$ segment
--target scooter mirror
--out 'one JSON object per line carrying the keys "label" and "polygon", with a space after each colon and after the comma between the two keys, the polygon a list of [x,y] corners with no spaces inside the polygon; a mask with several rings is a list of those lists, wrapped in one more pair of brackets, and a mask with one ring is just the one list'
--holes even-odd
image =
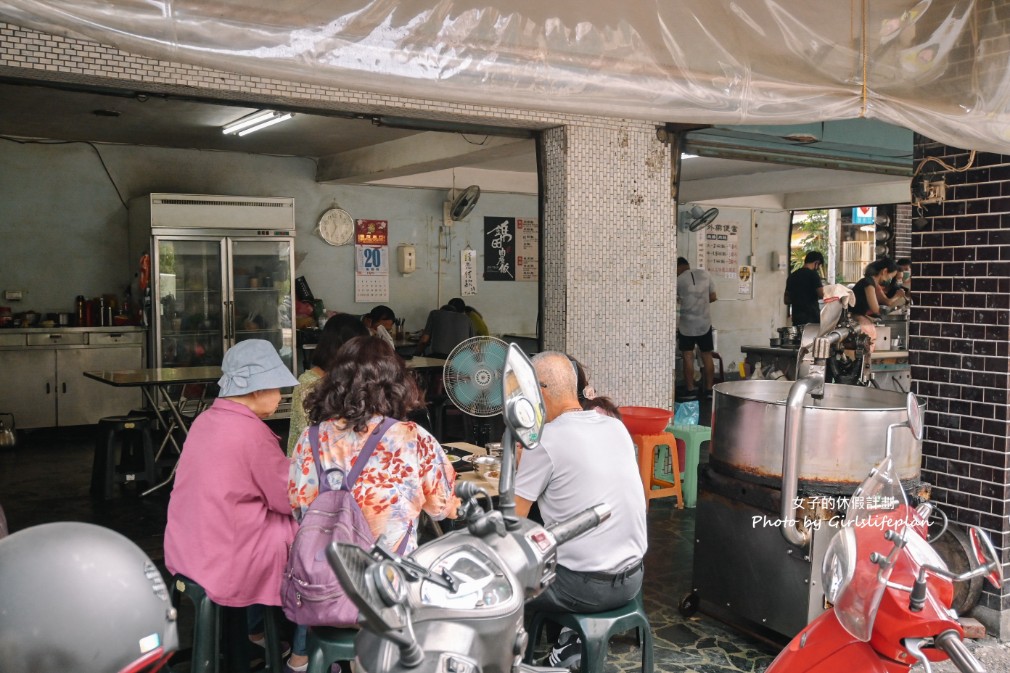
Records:
{"label": "scooter mirror", "polygon": [[995,589],[1001,589],[1004,578],[1001,564],[997,553],[988,536],[978,527],[974,526],[969,529],[970,541],[976,558],[981,565],[992,569],[985,577]]}
{"label": "scooter mirror", "polygon": [[514,437],[527,449],[532,449],[538,446],[545,419],[546,411],[539,382],[532,361],[514,344],[510,344],[503,371],[503,418]]}

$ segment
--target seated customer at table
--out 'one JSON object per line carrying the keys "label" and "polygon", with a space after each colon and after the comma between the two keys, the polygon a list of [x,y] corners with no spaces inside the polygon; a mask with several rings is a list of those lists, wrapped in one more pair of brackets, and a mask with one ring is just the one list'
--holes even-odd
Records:
{"label": "seated customer at table", "polygon": [[[338,350],[332,366],[307,399],[310,421],[319,425],[318,439],[321,466],[329,475],[331,489],[337,489],[342,476],[350,470],[371,433],[386,417],[400,419],[424,404],[413,377],[409,375],[404,362],[384,341],[375,336],[352,338]],[[458,500],[452,493],[456,474],[439,444],[424,428],[410,421],[398,421],[385,432],[352,489],[372,532],[377,539],[381,536],[386,547],[407,554],[416,548],[417,519],[423,509],[434,521],[455,516]],[[289,505],[300,518],[319,493],[318,476],[307,429],[299,438],[290,467]]]}
{"label": "seated customer at table", "polygon": [[476,335],[472,321],[464,314],[447,304],[437,310],[430,312],[420,338],[417,345],[416,355],[428,355],[434,357],[444,358],[461,342]]}
{"label": "seated customer at table", "polygon": [[380,305],[375,307],[367,314],[363,317],[362,322],[371,334],[380,337],[395,349],[395,344],[391,332],[396,319],[395,312],[389,307],[384,305]]}
{"label": "seated customer at table", "polygon": [[304,403],[308,394],[331,366],[337,351],[345,342],[352,338],[369,334],[368,330],[358,318],[349,314],[336,314],[327,320],[312,356],[313,366],[298,377],[298,384],[292,392],[292,401],[291,414],[287,444],[287,456],[291,455],[303,430],[307,427],[307,415]]}
{"label": "seated customer at table", "polygon": [[622,416],[616,404],[608,397],[597,395],[594,387],[590,384],[588,373],[582,363],[569,355],[570,360],[576,371],[578,400],[583,410],[591,410],[621,420]]}
{"label": "seated customer at table", "polygon": [[[516,512],[525,517],[535,501],[546,525],[557,523],[601,502],[611,506],[613,516],[594,529],[557,548],[557,578],[541,595],[526,604],[529,610],[540,612],[601,612],[626,604],[641,590],[643,576],[643,557],[647,547],[645,498],[639,474],[635,447],[622,422],[594,411],[584,411],[578,400],[576,373],[567,355],[555,351],[534,355],[533,363],[543,391],[547,419],[538,449],[524,451],[515,478]],[[549,658],[551,665],[570,668],[580,660],[581,644],[573,631],[563,630]]]}
{"label": "seated customer at table", "polygon": [[490,336],[489,329],[482,315],[474,308],[465,304],[461,298],[454,298],[448,302],[448,306],[453,310],[457,312],[463,313],[469,318],[473,325],[475,336]]}
{"label": "seated customer at table", "polygon": [[[220,394],[213,404],[196,418],[184,443],[167,512],[167,524],[164,538],[165,564],[171,573],[184,575],[204,588],[208,596],[219,605],[237,607],[257,605],[279,606],[281,578],[296,528],[286,494],[289,464],[277,437],[262,420],[275,412],[281,399],[280,389],[298,383],[267,340],[244,340],[228,350],[221,365]],[[250,623],[251,640],[262,643],[262,624]]]}

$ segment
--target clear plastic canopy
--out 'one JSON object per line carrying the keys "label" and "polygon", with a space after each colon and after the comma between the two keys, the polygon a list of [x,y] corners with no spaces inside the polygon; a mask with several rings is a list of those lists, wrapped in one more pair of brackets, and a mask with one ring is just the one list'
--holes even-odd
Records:
{"label": "clear plastic canopy", "polygon": [[788,124],[860,117],[875,118],[918,131],[928,137],[958,147],[1010,153],[1010,40],[997,13],[1001,3],[967,0],[695,0],[627,2],[514,0],[493,5],[473,0],[337,0],[0,0],[0,20],[50,33],[90,39],[142,55],[250,75],[321,84],[341,88],[446,101],[667,122],[719,124]]}

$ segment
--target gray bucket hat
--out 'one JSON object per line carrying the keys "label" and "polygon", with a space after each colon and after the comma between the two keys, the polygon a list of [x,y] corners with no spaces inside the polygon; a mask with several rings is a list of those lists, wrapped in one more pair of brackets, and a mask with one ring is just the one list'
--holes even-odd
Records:
{"label": "gray bucket hat", "polygon": [[239,342],[226,352],[221,367],[223,374],[218,383],[220,390],[219,397],[231,397],[249,394],[257,391],[275,389],[297,385],[298,381],[283,362],[272,344],[266,340],[251,339]]}

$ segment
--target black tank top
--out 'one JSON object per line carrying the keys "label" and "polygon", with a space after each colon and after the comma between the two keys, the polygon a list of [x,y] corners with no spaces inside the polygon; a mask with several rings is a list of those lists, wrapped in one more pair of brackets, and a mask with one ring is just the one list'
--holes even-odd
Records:
{"label": "black tank top", "polygon": [[855,299],[855,305],[850,309],[850,313],[858,315],[870,315],[877,316],[871,312],[869,303],[866,296],[866,287],[875,288],[876,284],[873,278],[869,276],[865,276],[864,278],[857,282],[853,288]]}

